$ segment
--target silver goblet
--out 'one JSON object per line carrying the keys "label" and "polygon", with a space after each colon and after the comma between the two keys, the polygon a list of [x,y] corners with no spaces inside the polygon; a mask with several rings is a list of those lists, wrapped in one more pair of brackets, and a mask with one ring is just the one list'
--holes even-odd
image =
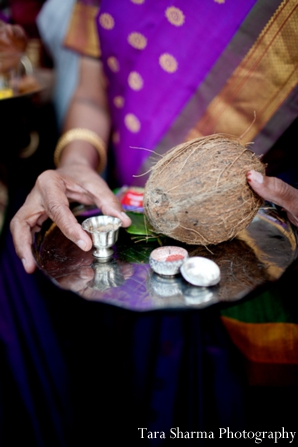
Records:
{"label": "silver goblet", "polygon": [[95,256],[99,262],[107,262],[113,255],[113,250],[110,248],[117,242],[119,233],[119,228],[121,227],[122,223],[120,219],[112,216],[100,215],[101,216],[96,216],[86,219],[82,224],[82,228],[89,233],[92,239],[93,245],[95,249],[93,251],[93,256]]}

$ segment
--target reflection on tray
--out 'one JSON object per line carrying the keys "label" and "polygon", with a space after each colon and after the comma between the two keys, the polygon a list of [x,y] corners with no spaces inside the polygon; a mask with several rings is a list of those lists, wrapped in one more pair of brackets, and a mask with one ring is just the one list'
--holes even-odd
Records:
{"label": "reflection on tray", "polygon": [[162,298],[183,297],[182,284],[182,279],[180,275],[175,277],[163,277],[151,271],[148,275],[147,284],[147,289],[149,293],[152,297]]}
{"label": "reflection on tray", "polygon": [[[158,246],[160,241],[136,241],[121,227],[119,239],[114,249],[114,258],[109,262],[104,264],[95,262],[91,249],[88,253],[82,251],[65,237],[55,225],[48,221],[43,225],[41,232],[36,235],[34,253],[37,264],[51,279],[61,287],[73,291],[85,299],[102,302],[138,311],[173,308],[177,309],[190,308],[200,308],[219,302],[229,302],[239,300],[258,287],[279,278],[286,269],[297,257],[297,231],[271,206],[260,210],[250,226],[231,241],[208,247],[184,245],[162,237],[162,245],[180,245],[187,249],[190,256],[204,256],[216,262],[221,269],[221,279],[219,285],[206,288],[191,286],[179,275],[173,278],[163,278],[152,271],[149,265],[149,256],[152,250]],[[80,223],[86,217],[86,209],[82,207],[74,213]],[[92,215],[92,210],[88,209],[88,216]],[[99,214],[99,210],[93,210],[94,214]]]}
{"label": "reflection on tray", "polygon": [[91,266],[94,271],[94,276],[92,280],[88,285],[92,289],[100,291],[104,291],[114,287],[118,287],[122,285],[127,279],[133,275],[134,270],[133,265],[127,264],[118,264],[115,260],[105,263],[100,263],[95,260]]}

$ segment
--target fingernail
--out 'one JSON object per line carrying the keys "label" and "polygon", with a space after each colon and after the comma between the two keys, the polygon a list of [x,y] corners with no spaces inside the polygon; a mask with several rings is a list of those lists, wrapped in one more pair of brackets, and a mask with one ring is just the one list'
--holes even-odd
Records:
{"label": "fingernail", "polygon": [[248,176],[249,174],[250,179],[258,183],[262,184],[263,182],[263,175],[260,173],[256,171],[252,170],[253,171],[249,171]]}
{"label": "fingernail", "polygon": [[78,240],[77,242],[77,246],[83,250],[87,249],[86,248],[86,243],[82,240]]}
{"label": "fingernail", "polygon": [[126,213],[122,211],[121,214],[124,218],[128,218],[127,214]]}
{"label": "fingernail", "polygon": [[27,259],[23,258],[21,260],[25,269],[26,269],[26,260]]}

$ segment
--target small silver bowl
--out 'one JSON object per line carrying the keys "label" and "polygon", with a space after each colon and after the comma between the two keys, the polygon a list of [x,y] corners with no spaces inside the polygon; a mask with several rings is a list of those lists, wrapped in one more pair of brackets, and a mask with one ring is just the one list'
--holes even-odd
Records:
{"label": "small silver bowl", "polygon": [[187,250],[181,247],[173,246],[163,246],[153,250],[150,255],[149,259],[149,263],[152,269],[153,270],[160,275],[165,276],[172,276],[176,275],[180,273],[180,268],[183,263],[188,256]]}
{"label": "small silver bowl", "polygon": [[96,248],[93,252],[93,256],[96,257],[99,262],[106,262],[112,257],[114,252],[110,247],[111,247],[117,242],[119,233],[119,228],[121,227],[122,223],[120,219],[112,216],[101,215],[99,216],[95,216],[87,219],[82,222],[82,228],[89,233],[92,239],[93,245]]}
{"label": "small silver bowl", "polygon": [[185,280],[191,284],[196,286],[207,287],[215,285],[219,283],[221,275],[220,274],[220,270],[217,264],[213,261],[207,258],[198,256],[196,257],[191,257],[186,260],[181,267],[180,271]]}

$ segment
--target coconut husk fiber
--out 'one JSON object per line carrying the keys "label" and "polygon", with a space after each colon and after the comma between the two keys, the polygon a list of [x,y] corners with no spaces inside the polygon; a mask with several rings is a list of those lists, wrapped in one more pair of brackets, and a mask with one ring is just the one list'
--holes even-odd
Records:
{"label": "coconut husk fiber", "polygon": [[144,198],[144,212],[149,222],[157,233],[161,233],[184,243],[208,246],[232,239],[242,230],[248,226],[263,203],[262,199],[256,195],[247,182],[246,173],[252,169],[265,174],[265,166],[252,151],[240,143],[239,139],[233,136],[220,134],[217,134],[195,139],[179,145],[167,152],[151,169],[150,175],[145,185]]}

